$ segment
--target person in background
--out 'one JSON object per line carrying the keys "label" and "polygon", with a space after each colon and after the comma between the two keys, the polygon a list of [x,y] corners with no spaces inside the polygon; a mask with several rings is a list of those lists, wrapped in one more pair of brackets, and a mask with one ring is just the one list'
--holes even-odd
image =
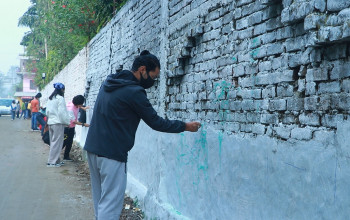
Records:
{"label": "person in background", "polygon": [[39,100],[41,97],[42,96],[41,93],[38,93],[35,97],[31,102],[31,111],[32,113],[31,128],[34,132],[35,131],[39,130],[37,126],[37,122],[36,117],[40,109],[39,102]]}
{"label": "person in background", "polygon": [[23,119],[26,119],[27,118],[26,114],[27,116],[27,111],[26,102],[22,102],[21,109],[21,114],[19,118],[22,118],[23,115]]}
{"label": "person in background", "polygon": [[49,127],[46,125],[44,129],[44,132],[42,138],[43,142],[47,144],[48,145],[50,145],[50,138],[49,131]]}
{"label": "person in background", "polygon": [[16,111],[17,105],[15,100],[13,100],[11,106],[11,120],[14,120],[15,118]]}
{"label": "person in background", "polygon": [[78,121],[78,115],[79,111],[83,104],[84,104],[85,100],[84,96],[80,95],[78,95],[73,98],[72,102],[68,102],[67,109],[69,113],[70,117],[70,123],[69,127],[66,127],[64,132],[65,136],[63,147],[65,147],[64,157],[63,160],[68,161],[72,161],[72,160],[69,155],[70,152],[72,147],[74,135],[75,133],[75,127],[76,125],[80,125],[83,127],[88,127],[89,125]]}
{"label": "person in background", "polygon": [[17,100],[16,103],[16,117],[19,118],[20,111],[21,109],[19,100]]}
{"label": "person in background", "polygon": [[64,127],[70,124],[70,119],[69,114],[67,110],[65,101],[64,96],[65,86],[61,83],[56,83],[52,86],[54,86],[55,90],[53,92],[50,96],[46,106],[46,114],[48,118],[48,122],[47,123],[49,127],[50,145],[50,149],[49,156],[47,164],[47,167],[59,167],[63,164],[60,160],[60,153],[62,149],[64,138]]}
{"label": "person in background", "polygon": [[29,103],[27,100],[25,103],[26,112],[25,110],[25,115],[26,119],[29,119],[30,115],[29,114],[30,110],[29,109]]}
{"label": "person in background", "polygon": [[177,120],[167,120],[159,116],[150,103],[145,89],[152,87],[156,79],[160,73],[160,63],[158,58],[147,51],[144,51],[134,60],[131,71],[125,70],[109,75],[102,85],[97,98],[84,149],[87,151],[88,162],[90,171],[92,191],[95,215],[96,219],[106,220],[119,219],[122,210],[124,197],[126,186],[128,152],[133,148],[136,132],[141,119],[154,130],[171,133],[180,133],[184,131],[196,132],[200,127],[200,122],[184,122]]}
{"label": "person in background", "polygon": [[46,116],[46,108],[41,108],[39,112],[38,112],[36,116],[36,120],[40,125],[41,135],[42,137],[44,133],[44,129],[46,124],[45,118]]}
{"label": "person in background", "polygon": [[31,101],[29,101],[27,107],[28,118],[27,116],[28,119],[32,117],[31,114],[32,116],[31,111]]}

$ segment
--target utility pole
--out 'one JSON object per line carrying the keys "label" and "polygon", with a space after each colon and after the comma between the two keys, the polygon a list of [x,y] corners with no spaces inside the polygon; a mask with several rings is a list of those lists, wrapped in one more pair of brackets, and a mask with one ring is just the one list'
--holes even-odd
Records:
{"label": "utility pole", "polygon": [[116,14],[116,0],[113,0],[113,16],[117,15]]}
{"label": "utility pole", "polygon": [[44,40],[45,44],[45,51],[46,61],[48,59],[48,55],[47,46],[47,41],[46,36]]}

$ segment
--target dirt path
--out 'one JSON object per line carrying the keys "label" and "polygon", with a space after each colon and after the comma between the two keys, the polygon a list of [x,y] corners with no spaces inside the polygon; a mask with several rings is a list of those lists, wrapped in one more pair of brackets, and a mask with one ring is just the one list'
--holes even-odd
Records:
{"label": "dirt path", "polygon": [[0,117],[0,219],[13,220],[45,220],[49,219],[56,220],[85,220],[94,219],[90,189],[90,183],[85,177],[76,175],[79,173],[76,162],[67,162],[65,166],[58,168],[47,168],[46,163],[49,151],[49,147],[43,143],[39,132],[34,132],[30,130],[30,120],[17,119],[11,122],[10,117],[3,117]]}

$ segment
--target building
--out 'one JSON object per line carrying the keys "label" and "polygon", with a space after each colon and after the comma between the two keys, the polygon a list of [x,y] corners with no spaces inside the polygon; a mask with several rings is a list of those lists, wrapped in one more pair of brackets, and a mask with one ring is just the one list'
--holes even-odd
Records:
{"label": "building", "polygon": [[33,60],[29,57],[22,55],[20,55],[20,67],[18,70],[17,75],[20,75],[22,79],[22,87],[21,91],[17,91],[14,95],[16,97],[20,99],[22,99],[22,101],[28,101],[34,98],[35,94],[36,95],[38,91],[37,85],[36,87],[34,80],[36,72],[36,68],[32,68],[31,69],[30,64],[37,61]]}

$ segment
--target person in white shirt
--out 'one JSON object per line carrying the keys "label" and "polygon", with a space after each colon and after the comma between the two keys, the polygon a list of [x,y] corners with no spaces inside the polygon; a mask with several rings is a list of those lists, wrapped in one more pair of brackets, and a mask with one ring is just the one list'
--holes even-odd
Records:
{"label": "person in white shirt", "polygon": [[64,163],[60,161],[60,153],[62,149],[64,138],[64,128],[70,124],[70,117],[68,112],[66,108],[66,104],[64,99],[64,95],[65,87],[62,83],[55,83],[54,86],[55,90],[50,96],[47,105],[46,114],[48,118],[47,123],[49,127],[50,145],[50,151],[48,160],[47,167],[59,167]]}
{"label": "person in white shirt", "polygon": [[13,100],[11,106],[11,120],[14,120],[15,118],[15,114],[17,106],[15,100]]}

